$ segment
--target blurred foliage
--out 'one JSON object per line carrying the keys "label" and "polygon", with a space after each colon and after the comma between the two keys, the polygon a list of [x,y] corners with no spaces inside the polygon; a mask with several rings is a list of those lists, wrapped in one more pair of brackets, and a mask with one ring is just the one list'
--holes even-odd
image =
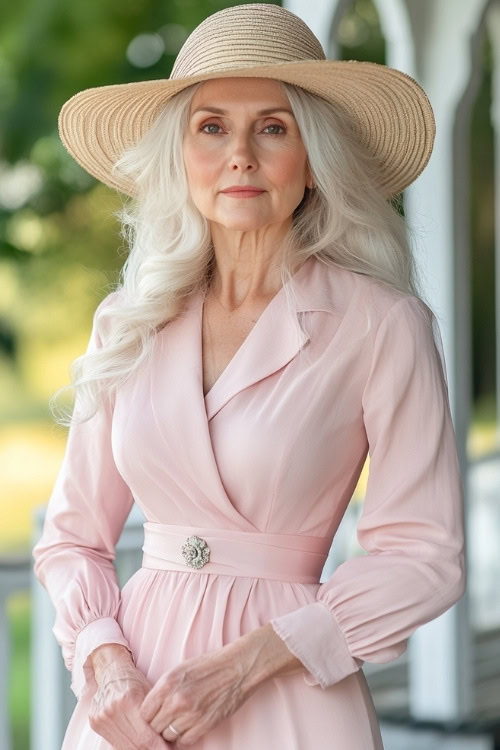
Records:
{"label": "blurred foliage", "polygon": [[0,427],[0,475],[2,479],[2,500],[0,504],[0,548],[3,553],[22,553],[30,536],[32,527],[32,510],[35,505],[43,505],[48,499],[63,453],[66,441],[66,430],[40,417],[38,420],[20,420]]}
{"label": "blurred foliage", "polygon": [[488,403],[495,392],[495,246],[495,216],[494,133],[491,121],[492,61],[492,50],[489,40],[485,39],[482,50],[482,79],[472,113],[470,125],[470,199],[471,203],[470,220],[470,246],[471,250],[470,265],[472,300],[472,321],[473,393],[478,402]]}
{"label": "blurred foliage", "polygon": [[[89,333],[92,314],[101,298],[110,290],[127,255],[114,212],[120,207],[122,197],[91,177],[66,151],[58,136],[57,117],[62,104],[79,90],[101,85],[168,77],[178,50],[193,28],[211,13],[233,4],[230,0],[225,2],[178,0],[165,4],[152,0],[121,2],[117,0],[77,2],[23,0],[3,7],[0,42],[0,281],[4,294],[0,295],[0,420],[6,422],[31,413],[48,412],[47,400],[57,388],[69,382],[69,362],[83,351]],[[151,48],[159,53],[152,59],[147,53]]]}
{"label": "blurred foliage", "polygon": [[339,50],[338,58],[344,60],[353,59],[361,61],[368,61],[385,64],[385,42],[377,12],[372,0],[355,0],[343,15],[337,31],[336,40]]}
{"label": "blurred foliage", "polygon": [[[3,6],[0,41],[0,282],[5,293],[0,298],[0,418],[6,420],[46,402],[53,391],[68,380],[68,352],[78,354],[89,329],[91,315],[100,299],[109,291],[125,258],[126,250],[113,212],[120,207],[121,196],[103,185],[81,168],[65,150],[57,133],[57,117],[63,102],[84,88],[168,76],[178,50],[192,29],[212,12],[233,4],[233,0],[172,0],[166,5],[153,0],[115,0],[66,3],[59,0],[23,0]],[[483,82],[474,111],[471,132],[471,198],[473,263],[472,278],[474,293],[474,396],[487,395],[494,385],[494,329],[487,323],[493,319],[493,205],[492,132],[489,115],[491,76],[491,55],[485,45]],[[385,44],[378,16],[371,0],[356,0],[344,15],[337,33],[340,58],[385,62]]]}

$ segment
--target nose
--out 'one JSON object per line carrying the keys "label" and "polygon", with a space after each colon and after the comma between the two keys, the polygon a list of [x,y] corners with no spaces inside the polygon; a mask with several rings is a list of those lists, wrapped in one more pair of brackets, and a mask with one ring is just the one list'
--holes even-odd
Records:
{"label": "nose", "polygon": [[247,171],[249,168],[254,170],[257,166],[257,160],[252,146],[250,137],[246,134],[241,134],[240,136],[236,136],[230,140],[230,149],[229,166],[231,170],[238,169],[238,168],[242,171]]}

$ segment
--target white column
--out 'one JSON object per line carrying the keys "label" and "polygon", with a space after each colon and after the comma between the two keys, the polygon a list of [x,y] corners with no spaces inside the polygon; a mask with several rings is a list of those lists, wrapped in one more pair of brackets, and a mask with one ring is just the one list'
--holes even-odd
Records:
{"label": "white column", "polygon": [[[465,490],[465,504],[467,509],[469,494],[467,445],[471,392],[471,352],[469,238],[469,173],[468,166],[470,113],[480,79],[480,27],[487,0],[401,0],[407,10],[413,41],[413,68],[405,71],[417,79],[429,96],[436,118],[436,139],[433,154],[424,172],[405,192],[405,212],[418,234],[417,259],[424,279],[427,298],[438,316],[446,361],[450,399]],[[410,712],[414,718],[427,720],[453,720],[468,716],[473,708],[473,654],[467,591],[463,598],[442,616],[419,628],[410,640]],[[389,44],[387,63],[402,70],[407,54]],[[382,16],[386,0],[377,0],[377,6]]]}
{"label": "white column", "polygon": [[299,16],[309,26],[320,42],[325,52],[327,58],[337,58],[337,47],[335,39],[335,31],[342,16],[345,10],[352,4],[352,0],[300,0],[284,0],[282,4],[287,9]]}

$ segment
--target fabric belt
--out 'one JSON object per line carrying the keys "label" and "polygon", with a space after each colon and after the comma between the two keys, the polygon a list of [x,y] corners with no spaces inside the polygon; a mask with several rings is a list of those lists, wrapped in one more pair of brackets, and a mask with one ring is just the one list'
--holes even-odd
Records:
{"label": "fabric belt", "polygon": [[144,538],[142,567],[148,568],[252,577],[257,577],[304,583],[318,583],[331,546],[331,540],[323,537],[253,532],[192,526],[171,525],[147,521],[144,525]]}

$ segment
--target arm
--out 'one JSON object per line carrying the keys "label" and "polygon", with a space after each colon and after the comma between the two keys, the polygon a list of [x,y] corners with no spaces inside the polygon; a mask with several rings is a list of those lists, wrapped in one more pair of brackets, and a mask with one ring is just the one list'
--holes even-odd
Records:
{"label": "arm", "polygon": [[375,336],[371,367],[362,396],[363,416],[369,446],[370,466],[367,489],[357,533],[359,543],[366,552],[340,564],[327,582],[320,585],[315,602],[270,620],[275,632],[305,667],[304,680],[308,685],[326,688],[358,670],[364,662],[385,663],[398,658],[407,649],[407,639],[418,627],[443,613],[463,596],[466,581],[464,543],[463,493],[445,376],[432,333],[431,310],[413,296],[407,296],[394,303],[379,326]]}
{"label": "arm", "polygon": [[[121,595],[114,566],[115,547],[133,503],[132,493],[118,471],[113,459],[111,443],[112,407],[106,407],[85,423],[70,425],[64,458],[48,503],[42,535],[32,551],[34,561],[33,572],[47,591],[56,610],[53,632],[61,648],[66,667],[72,672],[71,688],[79,699],[90,686],[95,686],[91,654],[98,647],[106,643],[121,644],[132,657],[130,647],[116,619]],[[96,319],[99,311],[111,301],[115,293],[111,293],[97,306],[87,352],[101,347],[102,343],[96,329]],[[75,414],[79,408],[76,399]]]}

